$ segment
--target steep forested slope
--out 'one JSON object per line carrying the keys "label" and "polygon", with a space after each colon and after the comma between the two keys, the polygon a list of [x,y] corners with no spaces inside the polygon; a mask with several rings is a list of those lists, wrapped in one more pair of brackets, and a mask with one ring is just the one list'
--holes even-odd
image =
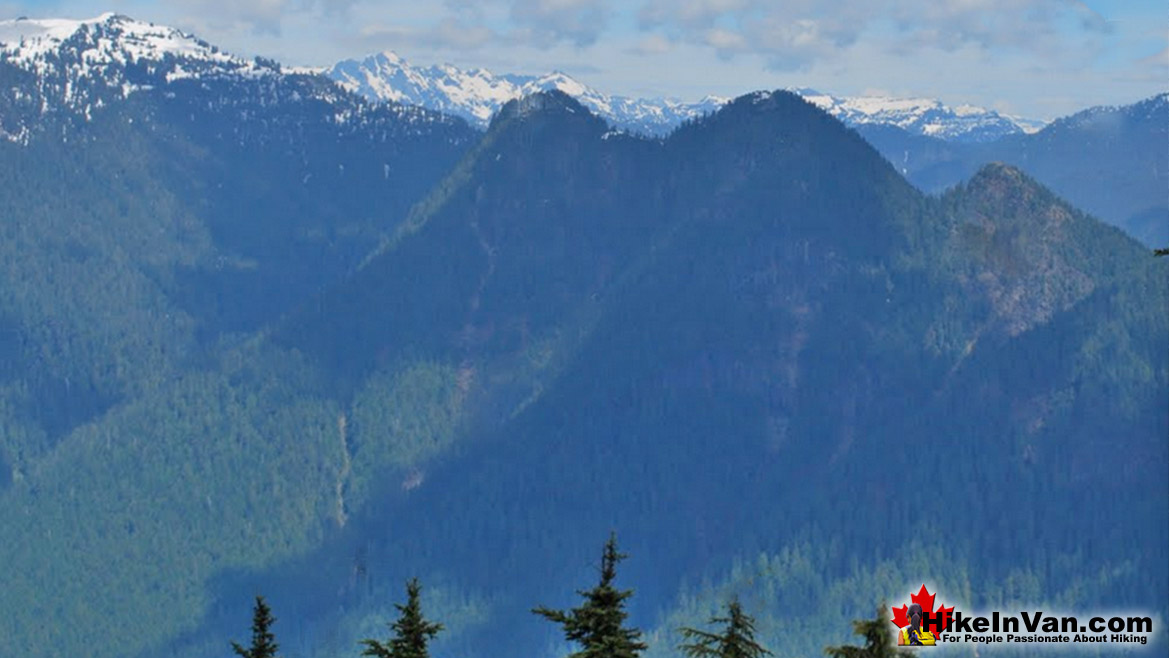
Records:
{"label": "steep forested slope", "polygon": [[[286,74],[270,64],[254,76],[213,69],[174,80],[147,63],[94,70],[89,78],[70,77],[109,36],[99,33],[90,41],[78,37],[40,60],[36,76],[1,57],[5,136],[0,142],[0,503],[4,520],[3,561],[14,571],[3,598],[5,649],[31,656],[81,651],[90,655],[127,655],[198,622],[205,580],[227,565],[260,564],[305,544],[336,511],[335,475],[345,450],[336,437],[337,414],[306,392],[295,355],[265,353],[246,347],[251,338],[302,298],[342,278],[397,227],[408,210],[479,136],[460,121],[412,108],[370,106],[319,77]],[[283,482],[290,508],[263,512]]]}
{"label": "steep forested slope", "polygon": [[[28,656],[84,647],[88,655],[217,655],[243,628],[252,594],[268,593],[289,651],[325,656],[354,655],[355,640],[381,629],[403,578],[417,574],[432,584],[434,615],[451,626],[441,651],[449,655],[558,652],[554,631],[527,612],[538,602],[558,606],[588,578],[603,536],[614,528],[632,557],[623,567],[622,584],[634,587],[633,622],[655,629],[654,652],[669,653],[671,623],[693,622],[727,591],[743,592],[778,655],[804,655],[848,634],[847,623],[911,580],[935,580],[980,607],[1000,600],[1167,608],[1165,471],[1169,370],[1166,266],[1125,235],[1071,208],[1015,168],[991,166],[940,199],[922,196],[854,132],[793,94],[753,93],[659,141],[614,134],[573,99],[551,92],[511,103],[444,179],[399,222],[377,223],[370,255],[348,276],[312,279],[292,298],[247,321],[197,304],[167,306],[187,279],[155,294],[192,332],[266,328],[231,339],[178,341],[201,346],[197,359],[176,359],[155,384],[95,411],[25,468],[0,497],[3,560],[16,574],[6,591],[0,629]],[[270,248],[232,223],[208,223],[197,235],[208,255],[231,247],[294,277],[306,251]],[[284,207],[296,223],[329,213]],[[233,163],[238,153],[223,145],[220,159],[177,161]],[[214,142],[185,131],[181,144]],[[258,297],[273,284],[257,278]]]}
{"label": "steep forested slope", "polygon": [[[651,621],[683,582],[723,578],[734,560],[831,545],[815,569],[836,593],[823,604],[868,614],[856,591],[830,584],[876,570],[886,556],[905,554],[980,604],[1008,592],[1076,605],[1126,605],[1159,600],[1166,575],[1152,557],[1165,543],[1163,487],[1166,369],[1164,309],[1141,299],[1164,299],[1164,267],[1130,238],[1068,207],[1014,168],[992,166],[940,201],[920,197],[856,135],[792,95],[749,96],[658,144],[609,135],[576,104],[554,93],[508,107],[478,149],[413,217],[409,229],[347,283],[308,305],[273,334],[277,344],[305,354],[352,401],[352,418],[377,397],[396,409],[408,379],[422,367],[444,376],[458,419],[432,425],[432,453],[450,457],[403,464],[345,536],[307,560],[317,581],[347,582],[337,599],[345,609],[375,611],[396,577],[422,572],[469,593],[483,626],[462,640],[462,652],[503,643],[533,652],[547,639],[523,611],[547,589],[569,589],[606,529],[617,526],[644,566],[630,578],[645,597],[634,608]],[[416,435],[402,414],[391,411],[371,424],[351,425],[356,461]],[[297,615],[332,617],[296,593],[302,569],[290,564],[256,580],[282,592]],[[781,598],[768,614],[799,617],[796,598]],[[1116,545],[1147,546],[1147,555],[1117,557]],[[774,643],[792,642],[775,626]]]}

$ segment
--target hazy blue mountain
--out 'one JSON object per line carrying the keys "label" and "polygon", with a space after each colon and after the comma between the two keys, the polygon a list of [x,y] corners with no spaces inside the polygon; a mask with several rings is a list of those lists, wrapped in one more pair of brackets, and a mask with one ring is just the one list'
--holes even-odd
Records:
{"label": "hazy blue mountain", "polygon": [[[615,526],[632,554],[627,583],[640,593],[633,610],[642,623],[692,617],[730,590],[749,594],[767,612],[768,642],[790,654],[807,655],[839,631],[814,621],[809,608],[864,615],[882,588],[870,580],[892,559],[899,578],[937,577],[975,604],[1032,598],[1068,606],[1120,606],[1164,600],[1165,571],[1153,557],[1168,540],[1164,526],[1146,523],[1168,504],[1158,487],[1165,462],[1168,318],[1154,302],[1165,294],[1165,265],[1123,234],[1067,206],[1015,168],[990,167],[936,202],[915,192],[856,134],[792,94],[749,95],[658,143],[613,135],[566,95],[546,94],[507,105],[473,155],[413,215],[405,233],[351,279],[296,313],[272,335],[277,344],[309,358],[350,406],[355,462],[406,436],[380,429],[407,421],[391,408],[368,416],[370,394],[396,400],[423,369],[435,375],[429,406],[426,455],[384,472],[379,491],[345,533],[306,558],[219,587],[223,603],[211,629],[238,618],[243,589],[277,591],[321,655],[342,655],[345,644],[330,633],[377,611],[402,576],[420,572],[458,592],[442,599],[465,625],[446,647],[461,656],[504,644],[518,652],[547,652],[552,635],[525,611],[586,578],[597,538]],[[812,553],[812,580],[789,580],[788,552]],[[1111,546],[1150,546],[1147,557],[1117,557]],[[315,592],[338,586],[335,599],[303,592],[306,578]],[[664,656],[672,639],[664,626],[656,630]],[[699,603],[678,591],[686,582],[702,593]]]}
{"label": "hazy blue mountain", "polygon": [[[212,533],[178,503],[223,491],[223,482],[196,467],[205,458],[224,474],[213,440],[243,441],[263,451],[262,433],[238,415],[262,398],[266,416],[280,402],[257,392],[245,379],[216,370],[223,349],[245,342],[311,293],[341,279],[395,230],[411,204],[444,175],[479,135],[460,120],[417,108],[369,104],[322,77],[286,72],[271,64],[240,62],[180,33],[109,14],[93,21],[16,22],[24,37],[0,51],[0,115],[6,134],[0,141],[0,417],[0,507],[10,522],[5,551],[15,561],[53,556],[59,586],[50,638],[62,643],[19,652],[52,654],[87,634],[85,654],[126,655],[117,645],[129,634],[146,643],[175,628],[142,616],[142,609],[164,610],[150,591],[171,593],[178,611],[191,603],[163,585],[210,574],[215,560],[192,565],[182,530],[189,529],[218,555],[237,555],[243,539]],[[33,641],[26,631],[45,617],[34,592],[53,581],[37,566],[13,581],[4,602],[21,601],[3,633],[9,649]],[[80,491],[65,482],[81,483],[92,506],[83,520],[60,494]],[[208,519],[247,512],[240,504],[202,508]],[[94,596],[103,601],[101,615],[87,605]]]}
{"label": "hazy blue mountain", "polygon": [[1053,122],[1034,134],[1012,135],[984,144],[964,144],[915,135],[888,125],[860,126],[859,131],[917,186],[927,191],[938,192],[965,179],[986,163],[999,161],[1018,166],[1079,207],[1123,229],[1149,246],[1169,244],[1169,201],[1165,192],[1169,187],[1169,154],[1163,146],[1169,138],[1169,94],[1162,94],[1128,106],[1093,108]]}
{"label": "hazy blue mountain", "polygon": [[[0,100],[14,168],[37,167],[55,154],[74,153],[78,168],[91,167],[90,176],[114,176],[134,158],[148,161],[131,174],[152,179],[113,185],[111,194],[123,193],[131,204],[150,197],[133,185],[156,186],[172,205],[152,220],[170,232],[181,216],[186,237],[195,241],[166,275],[172,301],[200,318],[208,331],[254,329],[273,318],[304,293],[335,280],[353,267],[393,229],[412,203],[449,168],[477,136],[463,121],[415,107],[367,103],[320,76],[285,70],[273,62],[241,60],[180,31],[109,14],[90,21],[18,20],[0,24],[0,39],[18,30],[21,39],[0,46],[0,74],[10,82]],[[107,237],[114,244],[132,238],[113,229]]]}
{"label": "hazy blue mountain", "polygon": [[5,650],[20,656],[218,656],[246,633],[252,596],[264,592],[278,620],[274,631],[288,655],[354,656],[359,638],[383,634],[406,577],[423,578],[428,615],[448,625],[434,655],[562,654],[556,630],[529,613],[533,605],[565,606],[592,579],[601,544],[611,529],[632,557],[621,566],[620,586],[635,588],[630,620],[648,631],[655,656],[673,655],[675,623],[694,623],[729,593],[741,594],[777,655],[810,655],[848,637],[848,622],[912,581],[930,580],[971,606],[1035,602],[1061,609],[1145,609],[1169,617],[1168,530],[1166,489],[1169,376],[1168,264],[1122,233],[1073,208],[1014,166],[986,166],[939,198],[921,194],[854,130],[791,92],[747,94],[657,140],[617,133],[579,102],[555,90],[504,103],[485,133],[427,109],[369,103],[319,75],[236,61],[189,77],[187,55],[134,55],[162,38],[169,53],[209,52],[187,37],[108,15],[42,42],[26,36],[0,65],[6,134],[0,154],[0,563],[6,566],[0,621]]}

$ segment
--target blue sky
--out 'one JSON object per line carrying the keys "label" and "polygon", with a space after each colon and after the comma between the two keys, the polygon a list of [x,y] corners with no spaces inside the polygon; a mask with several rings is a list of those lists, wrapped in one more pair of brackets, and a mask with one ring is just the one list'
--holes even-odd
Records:
{"label": "blue sky", "polygon": [[480,66],[500,72],[541,73],[557,68],[607,93],[697,99],[706,94],[735,95],[762,88],[811,87],[837,94],[881,94],[936,97],[952,104],[971,103],[1026,117],[1049,119],[1097,104],[1125,104],[1169,89],[1169,8],[1164,0],[630,0],[442,0],[426,3],[395,0],[69,0],[0,0],[0,17],[41,16],[90,17],[112,9],[145,20],[174,25],[241,55],[263,55],[294,65],[321,65],[382,50],[393,50],[415,64],[448,63],[469,67]]}

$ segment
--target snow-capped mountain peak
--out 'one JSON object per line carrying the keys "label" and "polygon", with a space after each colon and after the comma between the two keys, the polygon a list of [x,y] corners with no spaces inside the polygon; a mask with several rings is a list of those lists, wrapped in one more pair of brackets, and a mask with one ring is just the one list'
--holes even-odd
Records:
{"label": "snow-capped mountain peak", "polygon": [[[660,98],[646,99],[607,95],[557,70],[541,76],[523,75],[498,75],[484,69],[463,69],[450,65],[416,67],[395,53],[387,51],[358,60],[345,60],[334,66],[327,74],[347,89],[375,100],[409,103],[464,117],[472,123],[484,128],[490,119],[507,101],[540,91],[559,90],[575,98],[585,106],[619,128],[655,135],[665,134],[687,119],[716,110],[731,99],[709,96],[692,103]],[[936,100],[924,98],[837,97],[810,89],[793,89],[799,94],[849,125],[880,124],[896,126],[911,133],[958,141],[989,141],[1008,134],[1036,130],[1041,124],[1003,116],[991,110],[971,105],[948,106]]]}
{"label": "snow-capped mountain peak", "polygon": [[[422,130],[431,125],[449,125],[454,119],[417,106],[371,104],[334,84],[320,69],[283,67],[264,58],[246,59],[221,51],[218,47],[176,28],[139,21],[120,14],[109,13],[90,19],[20,19],[0,21],[0,71],[12,84],[0,98],[0,138],[25,144],[35,135],[51,131],[66,137],[106,109],[138,93],[150,93],[153,101],[174,108],[200,97],[202,110],[237,111],[241,122],[279,105],[302,108],[308,103],[322,103],[333,112],[330,120],[340,129],[372,122],[391,130]],[[286,120],[297,121],[295,113]]]}
{"label": "snow-capped mountain peak", "polygon": [[878,96],[838,97],[805,88],[792,90],[807,100],[852,126],[879,124],[896,126],[910,133],[954,141],[975,142],[991,141],[1006,135],[1035,130],[1035,122],[1015,120],[988,109],[966,104],[950,107],[935,99],[921,98],[898,98]]}
{"label": "snow-capped mountain peak", "polygon": [[[21,18],[0,21],[0,65],[14,66],[35,76],[36,95],[15,98],[25,112],[45,113],[61,109],[89,114],[91,109],[135,91],[186,79],[255,77],[281,74],[326,75],[345,89],[370,99],[412,105],[461,117],[483,128],[507,101],[542,91],[559,90],[620,129],[663,136],[688,119],[717,110],[730,99],[710,96],[694,103],[664,98],[638,98],[608,95],[558,70],[543,75],[497,74],[482,68],[463,69],[453,65],[415,66],[393,51],[385,51],[360,59],[342,61],[329,69],[283,69],[275,62],[239,58],[176,28],[139,21],[120,14],[108,13],[87,20]],[[929,98],[839,97],[808,89],[792,90],[852,126],[874,124],[895,126],[911,133],[958,141],[980,142],[1019,132],[1033,132],[1043,125],[969,105],[949,106]],[[1,132],[10,121],[0,117]]]}
{"label": "snow-capped mountain peak", "polygon": [[385,51],[357,60],[347,60],[337,64],[326,73],[344,87],[371,99],[417,105],[461,116],[483,125],[502,104],[516,96],[518,85],[512,80],[497,77],[482,69],[462,70],[449,65],[414,68],[402,57],[391,51]]}
{"label": "snow-capped mountain peak", "polygon": [[23,143],[41,122],[36,117],[55,115],[90,120],[93,112],[143,89],[150,89],[188,78],[210,79],[215,78],[243,79],[278,73],[280,69],[273,63],[236,57],[176,28],[138,21],[121,14],[107,13],[91,19],[18,19],[0,21],[0,67],[17,69],[29,75],[12,91],[0,113],[0,137]]}
{"label": "snow-capped mountain peak", "polygon": [[448,64],[423,67],[414,66],[395,53],[383,52],[358,60],[341,61],[327,74],[347,89],[372,99],[414,104],[460,116],[483,128],[507,101],[542,91],[559,90],[576,99],[593,112],[622,128],[649,134],[664,134],[685,119],[700,113],[717,109],[723,101],[711,98],[689,104],[667,99],[638,99],[607,95],[558,70],[543,75],[497,74],[482,68],[462,69]]}
{"label": "snow-capped mountain peak", "polygon": [[122,14],[106,13],[92,19],[83,20],[22,18],[0,21],[0,59],[24,69],[43,74],[63,60],[76,69],[74,73],[86,73],[105,66],[135,64],[145,62],[184,61],[215,65],[235,70],[252,68],[254,63],[223,53],[217,48],[176,28],[138,21]]}

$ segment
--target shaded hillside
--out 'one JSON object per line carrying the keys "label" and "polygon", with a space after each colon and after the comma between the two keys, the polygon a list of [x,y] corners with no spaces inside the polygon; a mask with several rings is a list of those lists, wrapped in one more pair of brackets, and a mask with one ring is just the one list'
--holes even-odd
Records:
{"label": "shaded hillside", "polygon": [[[94,78],[83,87],[91,108],[48,107],[72,81],[46,73],[37,77],[0,61],[6,127],[34,126],[0,141],[0,465],[0,507],[5,523],[4,562],[27,567],[9,582],[3,599],[5,646],[26,656],[79,650],[89,655],[124,655],[139,649],[124,642],[156,643],[200,615],[203,582],[224,565],[262,564],[319,532],[318,511],[336,509],[332,459],[342,460],[335,432],[337,415],[304,388],[294,355],[263,356],[251,349],[242,367],[236,350],[300,299],[344,277],[400,223],[407,211],[479,136],[463,123],[425,111],[390,106],[372,108],[320,78],[286,75],[274,69],[253,77],[226,74],[172,81],[145,65],[100,71],[142,85],[129,95]],[[292,455],[316,475],[297,472],[298,492],[286,487],[298,509],[265,514],[266,527],[254,520]],[[268,443],[286,432],[289,443]]]}
{"label": "shaded hillside", "polygon": [[[2,142],[5,191],[0,200],[4,233],[5,284],[0,292],[0,316],[7,320],[5,372],[1,374],[12,415],[51,440],[117,402],[148,392],[162,379],[190,365],[204,349],[227,333],[258,330],[305,296],[339,280],[397,226],[409,208],[477,137],[464,125],[433,117],[400,116],[392,107],[355,114],[351,122],[338,126],[333,115],[348,103],[354,111],[363,107],[357,99],[325,101],[327,81],[297,76],[274,76],[257,80],[179,81],[156,90],[141,91],[77,126],[50,116],[27,144]],[[62,139],[51,134],[53,124],[66,133]]]}
{"label": "shaded hillside", "polygon": [[[11,568],[0,632],[26,656],[51,655],[59,646],[97,656],[216,656],[240,630],[251,596],[265,591],[283,625],[286,649],[308,655],[353,655],[356,640],[380,629],[403,578],[418,574],[434,586],[436,618],[451,625],[443,655],[476,656],[494,647],[529,656],[558,652],[554,631],[528,612],[535,603],[559,606],[588,578],[601,539],[613,528],[633,558],[622,566],[634,623],[647,628],[704,609],[727,582],[762,598],[761,619],[793,618],[820,645],[848,633],[843,620],[871,613],[873,595],[905,578],[938,578],[978,604],[1014,594],[1076,606],[1169,607],[1166,548],[1164,474],[1169,318],[1151,299],[1166,298],[1166,265],[1123,234],[1071,208],[1016,169],[995,165],[940,200],[919,194],[857,134],[795,95],[779,92],[748,95],[661,141],[615,135],[571,98],[553,92],[510,103],[485,135],[348,277],[306,286],[294,308],[259,332],[217,343],[63,436],[0,495],[0,560]],[[772,622],[766,641],[787,655],[809,650]],[[265,254],[242,236],[216,238],[220,225],[206,228],[208,242]],[[817,559],[802,570],[784,557],[809,552]],[[192,327],[222,317],[189,310]],[[42,627],[49,613],[69,623]]]}
{"label": "shaded hillside", "polygon": [[[1118,558],[1110,546],[1165,546],[1165,528],[1147,521],[1168,503],[1158,487],[1165,462],[1165,411],[1155,400],[1167,391],[1164,311],[1139,299],[1164,294],[1163,268],[1132,240],[1067,206],[1017,170],[996,165],[937,203],[916,194],[856,136],[797,98],[781,93],[740,98],[717,115],[682,129],[661,145],[608,137],[569,100],[552,94],[509,109],[476,152],[413,219],[414,231],[276,333],[278,342],[308,354],[347,390],[370,370],[419,361],[444,364],[453,382],[466,388],[464,419],[431,455],[451,454],[415,465],[417,477],[384,480],[383,495],[349,536],[309,559],[315,579],[345,579],[359,561],[369,582],[338,594],[346,609],[376,605],[378,589],[409,572],[429,573],[496,601],[492,619],[515,620],[508,646],[538,651],[542,630],[523,613],[548,588],[569,589],[595,538],[614,525],[648,564],[630,579],[645,596],[634,608],[650,621],[683,582],[719,575],[734,558],[781,551],[791,542],[837,538],[841,551],[818,568],[832,575],[919,537],[928,552],[942,541],[960,562],[947,568],[970,574],[972,600],[984,601],[1012,578],[1035,578],[1038,595],[1085,605],[1164,604],[1165,572],[1149,557]],[[1126,492],[1116,490],[1102,429],[1125,438]],[[258,578],[297,602],[295,567]],[[368,440],[395,441],[404,437],[357,429],[358,460]],[[483,629],[462,650],[505,641]],[[950,515],[928,492],[935,488],[962,511]],[[328,618],[326,603],[291,607]],[[638,213],[623,213],[622,198],[641,198]],[[1118,575],[1105,582],[1080,577],[1099,569]],[[588,222],[588,238],[562,239],[580,225]],[[1063,513],[1068,499],[1081,503],[1075,518]],[[579,181],[593,181],[592,195],[581,195]],[[1104,404],[1103,389],[1126,404]]]}

